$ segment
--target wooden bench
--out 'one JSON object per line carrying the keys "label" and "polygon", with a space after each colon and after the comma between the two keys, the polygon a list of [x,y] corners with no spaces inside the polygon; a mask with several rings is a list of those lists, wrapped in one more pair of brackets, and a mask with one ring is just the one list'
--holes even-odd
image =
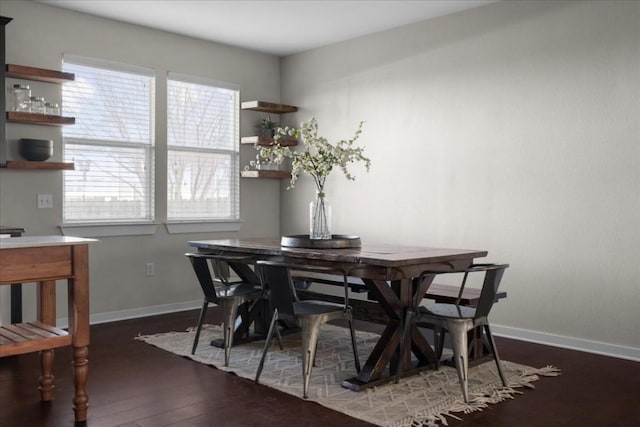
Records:
{"label": "wooden bench", "polygon": [[[433,283],[429,288],[424,298],[433,299],[437,303],[454,303],[458,297],[459,289],[459,285],[450,285]],[[465,288],[460,300],[461,305],[476,306],[480,297],[480,289],[472,288]],[[496,302],[501,299],[506,298],[507,294],[505,291],[501,291],[496,294]]]}
{"label": "wooden bench", "polygon": [[[308,272],[300,272],[292,271],[291,274],[301,299],[313,297],[318,300],[324,294],[317,292],[309,291],[309,287],[314,283],[320,283],[343,287],[343,276]],[[454,303],[458,297],[459,289],[459,285],[450,285],[433,283],[428,289],[425,298],[434,300],[437,303]],[[460,303],[464,305],[474,306],[478,303],[480,296],[480,289],[472,288],[466,288],[461,296]],[[349,288],[352,292],[359,293],[368,292],[368,288],[360,278],[352,277],[347,278]],[[506,298],[507,294],[505,291],[499,291],[496,296],[496,302],[502,298]]]}

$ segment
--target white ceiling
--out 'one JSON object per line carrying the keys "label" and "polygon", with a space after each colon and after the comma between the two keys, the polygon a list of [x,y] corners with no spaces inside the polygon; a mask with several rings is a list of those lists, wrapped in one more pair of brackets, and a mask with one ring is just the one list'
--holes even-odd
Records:
{"label": "white ceiling", "polygon": [[283,56],[369,34],[492,3],[497,0],[347,1],[294,1],[276,1],[148,0],[93,0],[89,1],[67,0],[33,0],[41,3],[203,39]]}

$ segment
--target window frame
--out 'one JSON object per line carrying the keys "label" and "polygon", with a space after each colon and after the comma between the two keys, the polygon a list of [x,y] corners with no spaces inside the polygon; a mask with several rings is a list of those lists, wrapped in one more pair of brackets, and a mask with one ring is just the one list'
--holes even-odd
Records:
{"label": "window frame", "polygon": [[[166,153],[167,157],[166,168],[166,182],[167,190],[165,195],[167,203],[166,222],[166,228],[169,233],[179,233],[229,231],[238,231],[241,225],[240,212],[240,106],[240,84],[169,71],[166,77],[166,106],[167,116],[166,125],[167,135],[169,134],[170,97],[169,90],[170,82],[174,82],[201,85],[219,89],[225,89],[234,92],[233,119],[232,143],[230,148],[219,148],[199,147],[180,145],[171,145],[167,136]],[[169,167],[170,155],[171,151],[176,152],[204,153],[229,155],[231,159],[231,170],[230,175],[232,213],[230,217],[226,218],[177,216],[171,217],[169,213]]]}
{"label": "window frame", "polygon": [[[69,54],[64,54],[63,59],[63,70],[65,63],[98,69],[138,75],[147,78],[149,82],[148,95],[148,112],[149,116],[148,143],[139,141],[107,140],[107,138],[89,138],[63,135],[64,156],[67,156],[67,147],[74,144],[99,147],[128,148],[137,149],[144,153],[145,163],[144,188],[146,196],[144,202],[148,214],[143,217],[135,217],[116,219],[91,218],[69,219],[65,214],[65,208],[63,204],[63,223],[60,228],[64,234],[71,234],[81,236],[99,236],[141,234],[153,234],[156,230],[157,206],[155,194],[156,152],[155,130],[156,116],[156,95],[157,89],[156,74],[153,69],[125,64],[112,61]],[[65,175],[62,186],[62,204],[66,203],[66,195],[68,191]]]}

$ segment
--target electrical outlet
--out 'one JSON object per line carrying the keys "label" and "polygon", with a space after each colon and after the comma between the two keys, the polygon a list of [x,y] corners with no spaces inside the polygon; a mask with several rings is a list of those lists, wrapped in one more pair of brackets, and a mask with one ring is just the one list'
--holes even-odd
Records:
{"label": "electrical outlet", "polygon": [[53,198],[52,194],[38,194],[37,197],[37,208],[53,208]]}
{"label": "electrical outlet", "polygon": [[145,264],[145,276],[153,276],[154,274],[154,264],[153,262],[149,262]]}

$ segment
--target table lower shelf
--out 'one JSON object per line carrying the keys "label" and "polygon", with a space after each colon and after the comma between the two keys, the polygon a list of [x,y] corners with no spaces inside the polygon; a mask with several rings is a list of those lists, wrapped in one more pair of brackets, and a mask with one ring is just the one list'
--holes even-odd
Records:
{"label": "table lower shelf", "polygon": [[0,357],[16,355],[68,346],[72,345],[72,336],[67,331],[36,321],[2,326],[0,326]]}

